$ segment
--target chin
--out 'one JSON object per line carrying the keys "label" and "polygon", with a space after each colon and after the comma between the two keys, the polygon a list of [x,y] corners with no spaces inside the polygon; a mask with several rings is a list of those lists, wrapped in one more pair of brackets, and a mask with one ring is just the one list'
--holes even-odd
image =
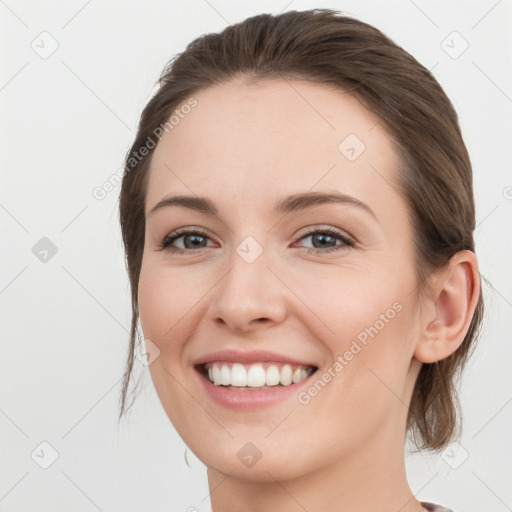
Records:
{"label": "chin", "polygon": [[267,482],[284,481],[297,478],[314,470],[313,461],[309,454],[303,461],[294,454],[292,450],[286,449],[278,450],[266,443],[261,438],[253,442],[249,441],[242,444],[239,440],[233,439],[223,444],[217,444],[214,450],[210,449],[206,452],[194,451],[197,456],[208,468],[233,478],[257,482]]}

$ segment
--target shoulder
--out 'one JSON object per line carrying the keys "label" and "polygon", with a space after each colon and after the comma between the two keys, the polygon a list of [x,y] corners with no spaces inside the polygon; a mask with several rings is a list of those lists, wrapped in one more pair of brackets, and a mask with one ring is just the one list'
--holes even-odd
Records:
{"label": "shoulder", "polygon": [[456,512],[451,509],[449,509],[439,504],[437,504],[430,502],[420,501],[421,504],[427,511],[432,512]]}

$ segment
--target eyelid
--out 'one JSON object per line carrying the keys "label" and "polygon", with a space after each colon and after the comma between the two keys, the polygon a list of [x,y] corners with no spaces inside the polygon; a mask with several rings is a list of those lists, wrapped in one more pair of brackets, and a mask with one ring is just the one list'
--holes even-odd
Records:
{"label": "eyelid", "polygon": [[330,231],[335,232],[339,236],[343,236],[349,239],[355,243],[356,242],[356,238],[344,230],[335,226],[328,224],[313,224],[306,226],[300,230],[298,236],[297,234],[297,239],[303,238],[305,236],[317,231]]}
{"label": "eyelid", "polygon": [[302,239],[314,236],[317,234],[323,234],[327,233],[328,235],[336,238],[342,242],[342,244],[334,245],[336,246],[323,249],[319,248],[304,248],[310,253],[319,254],[340,251],[349,248],[354,248],[357,244],[356,240],[352,236],[340,229],[329,226],[310,226],[309,230],[297,237],[297,242],[301,241]]}
{"label": "eyelid", "polygon": [[[195,226],[185,226],[176,229],[167,234],[163,239],[158,245],[163,246],[166,242],[170,240],[174,241],[184,236],[197,234],[196,235],[207,237],[209,240],[216,241],[209,231],[209,230]],[[205,249],[204,247],[199,249]],[[186,251],[187,249],[183,249]],[[199,251],[194,252],[200,252]]]}
{"label": "eyelid", "polygon": [[[328,225],[319,225],[317,224],[304,227],[305,232],[296,236],[295,244],[305,238],[312,237],[318,234],[327,234],[338,239],[341,243],[334,246],[325,248],[303,247],[308,253],[318,255],[350,249],[354,248],[358,243],[354,237],[339,228]],[[209,247],[201,247],[197,249],[182,249],[170,245],[177,240],[185,236],[198,235],[214,241],[208,230],[203,228],[199,228],[196,226],[184,226],[173,231],[164,237],[163,241],[158,244],[159,248],[172,254],[200,255],[203,251]]]}

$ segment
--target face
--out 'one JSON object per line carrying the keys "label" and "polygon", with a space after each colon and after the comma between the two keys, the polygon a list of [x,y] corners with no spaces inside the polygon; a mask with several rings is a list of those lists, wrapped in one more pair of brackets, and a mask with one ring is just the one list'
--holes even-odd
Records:
{"label": "face", "polygon": [[[198,104],[161,139],[153,154],[147,191],[145,244],[138,293],[141,326],[150,352],[159,354],[149,366],[154,385],[165,411],[185,443],[209,467],[227,474],[258,481],[299,477],[343,461],[373,459],[403,451],[407,406],[420,365],[413,357],[417,333],[412,227],[407,205],[394,183],[399,162],[390,138],[378,118],[345,92],[309,82],[271,80],[249,85],[237,81],[211,87],[195,95]],[[261,387],[261,371],[270,389],[255,390],[211,384],[198,362],[218,362],[218,374],[233,379],[242,378],[232,366],[239,363]],[[287,359],[315,369],[314,373],[288,386],[270,385],[269,366],[275,366],[285,384]],[[160,201],[177,196],[208,199],[217,213],[193,207],[191,202],[155,207]],[[255,366],[243,357],[257,351],[272,352],[267,358],[257,353]],[[305,199],[285,200],[303,194],[316,194],[317,200]],[[305,375],[290,364],[297,380]],[[333,199],[336,194],[346,199],[326,201],[324,194]],[[226,350],[232,356],[210,354]]]}

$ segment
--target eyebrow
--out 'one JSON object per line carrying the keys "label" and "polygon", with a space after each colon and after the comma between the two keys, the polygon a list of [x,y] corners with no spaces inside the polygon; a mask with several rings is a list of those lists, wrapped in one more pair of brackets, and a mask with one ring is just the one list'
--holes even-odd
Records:
{"label": "eyebrow", "polygon": [[[372,209],[365,203],[351,196],[341,193],[306,192],[292,195],[279,200],[274,207],[275,213],[287,213],[306,210],[319,205],[337,203],[345,204],[357,207],[362,211],[367,212],[377,220],[376,216]],[[148,217],[152,215],[158,210],[172,206],[179,206],[190,209],[213,216],[218,216],[218,210],[214,203],[209,199],[205,197],[180,195],[167,197],[158,202],[148,213]]]}

